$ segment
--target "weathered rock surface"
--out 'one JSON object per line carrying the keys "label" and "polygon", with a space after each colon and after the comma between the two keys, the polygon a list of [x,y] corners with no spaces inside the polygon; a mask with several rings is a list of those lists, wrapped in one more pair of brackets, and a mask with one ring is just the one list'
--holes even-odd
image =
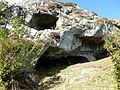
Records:
{"label": "weathered rock surface", "polygon": [[[99,17],[96,13],[89,11],[85,10],[81,8],[76,4],[71,2],[65,3],[59,2],[55,2],[48,0],[26,0],[26,1],[20,4],[12,6],[9,6],[7,10],[10,14],[10,18],[14,18],[20,16],[23,18],[24,18],[23,23],[31,33],[31,35],[33,35],[37,32],[39,33],[38,35],[40,40],[46,40],[51,36],[53,37],[51,42],[46,44],[40,57],[54,58],[58,58],[70,56],[81,56],[85,57],[90,61],[91,61],[95,60],[95,56],[104,51],[103,45],[105,41],[106,41],[108,37],[107,32],[112,33],[117,27],[110,23],[110,20],[108,20],[105,18]],[[9,11],[10,9],[10,13]]]}

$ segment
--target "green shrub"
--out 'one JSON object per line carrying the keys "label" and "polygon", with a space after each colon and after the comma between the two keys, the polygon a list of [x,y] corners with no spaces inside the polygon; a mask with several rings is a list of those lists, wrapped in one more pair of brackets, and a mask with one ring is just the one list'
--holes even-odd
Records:
{"label": "green shrub", "polygon": [[33,67],[35,63],[34,63],[39,57],[40,53],[42,49],[43,43],[39,41],[33,42],[32,41],[34,40],[29,40],[27,38],[33,39],[35,39],[28,36],[27,37],[26,39],[27,31],[27,30],[24,29],[19,22],[21,21],[19,20],[21,19],[17,18],[13,21],[13,30],[7,30],[5,27],[4,29],[0,29],[0,84],[1,88],[3,86],[7,86],[5,87],[11,88],[11,86],[15,84],[15,82],[14,78],[17,72],[28,70],[33,70]]}
{"label": "green shrub", "polygon": [[[47,41],[41,41],[34,37],[29,35],[29,31],[27,30],[25,30],[24,25],[23,27],[21,23],[21,19],[20,17],[13,20],[10,20],[12,24],[12,29],[10,30],[7,29],[5,24],[9,22],[9,20],[7,20],[7,15],[4,11],[0,11],[0,19],[1,22],[0,25],[4,25],[4,27],[0,27],[0,87],[4,87],[8,88],[8,90],[14,87],[15,87],[16,83],[17,82],[15,78],[18,73],[23,72],[27,70],[32,71],[34,71],[34,67],[36,62],[40,56],[40,54],[43,48],[45,43],[47,43]],[[48,42],[52,39],[50,38],[52,37],[48,38]],[[0,2],[0,5],[1,5],[5,2]],[[0,6],[0,9],[1,10],[3,7],[4,6]],[[5,3],[4,7],[5,6],[6,5]]]}
{"label": "green shrub", "polygon": [[120,30],[117,31],[117,32],[110,36],[109,41],[108,39],[108,43],[107,41],[106,44],[104,46],[109,52],[112,57],[112,61],[114,64],[115,68],[115,72],[116,80],[118,85],[118,89],[120,89]]}
{"label": "green shrub", "polygon": [[8,3],[6,2],[0,2],[0,10],[4,8],[4,7],[8,5]]}

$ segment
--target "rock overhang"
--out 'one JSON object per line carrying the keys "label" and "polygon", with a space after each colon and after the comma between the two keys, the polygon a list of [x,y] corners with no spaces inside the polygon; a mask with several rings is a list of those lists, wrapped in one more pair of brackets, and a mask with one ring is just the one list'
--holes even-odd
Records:
{"label": "rock overhang", "polygon": [[[43,51],[41,56],[48,57],[46,56],[50,56],[53,58],[57,58],[71,56],[82,56],[86,57],[86,58],[91,61],[96,59],[93,57],[95,56],[103,51],[104,51],[103,45],[106,40],[107,40],[108,36],[106,33],[109,32],[113,32],[117,27],[110,23],[110,20],[100,17],[95,13],[90,11],[85,10],[79,7],[77,4],[73,3],[69,3],[53,2],[52,1],[48,3],[48,1],[41,1],[31,2],[31,0],[28,0],[28,2],[23,3],[21,7],[21,13],[23,14],[25,21],[25,26],[28,26],[28,29],[33,30],[41,31],[41,33],[39,37],[39,39],[44,40],[50,36],[54,37],[53,38],[51,42],[47,45],[45,47]],[[19,15],[18,12],[14,12],[18,14],[15,15]],[[13,12],[15,9],[14,7],[14,9]]]}

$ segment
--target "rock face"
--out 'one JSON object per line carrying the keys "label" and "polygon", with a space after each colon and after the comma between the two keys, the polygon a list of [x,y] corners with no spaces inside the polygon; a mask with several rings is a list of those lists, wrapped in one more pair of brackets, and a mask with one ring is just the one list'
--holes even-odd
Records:
{"label": "rock face", "polygon": [[49,44],[45,45],[40,57],[54,58],[58,58],[72,56],[81,56],[86,58],[90,61],[91,61],[95,60],[95,56],[96,56],[104,51],[103,45],[106,40],[107,40],[108,36],[106,33],[107,32],[111,33],[117,28],[109,22],[111,21],[106,19],[107,18],[102,18],[97,15],[96,13],[82,9],[77,4],[70,2],[65,3],[52,1],[48,0],[29,0],[20,4],[8,7],[8,11],[11,10],[10,14],[8,15],[12,15],[10,17],[14,18],[18,16],[20,16],[23,18],[24,18],[23,24],[31,31],[31,35],[34,35],[33,31],[40,33],[39,35],[39,39],[41,40],[45,40],[51,36],[52,36],[52,40]]}

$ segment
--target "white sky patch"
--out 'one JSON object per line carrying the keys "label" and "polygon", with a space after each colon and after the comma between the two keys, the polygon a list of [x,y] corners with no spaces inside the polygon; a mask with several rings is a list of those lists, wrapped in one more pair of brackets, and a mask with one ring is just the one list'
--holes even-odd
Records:
{"label": "white sky patch", "polygon": [[10,4],[18,3],[24,1],[22,0],[4,0],[6,1]]}

